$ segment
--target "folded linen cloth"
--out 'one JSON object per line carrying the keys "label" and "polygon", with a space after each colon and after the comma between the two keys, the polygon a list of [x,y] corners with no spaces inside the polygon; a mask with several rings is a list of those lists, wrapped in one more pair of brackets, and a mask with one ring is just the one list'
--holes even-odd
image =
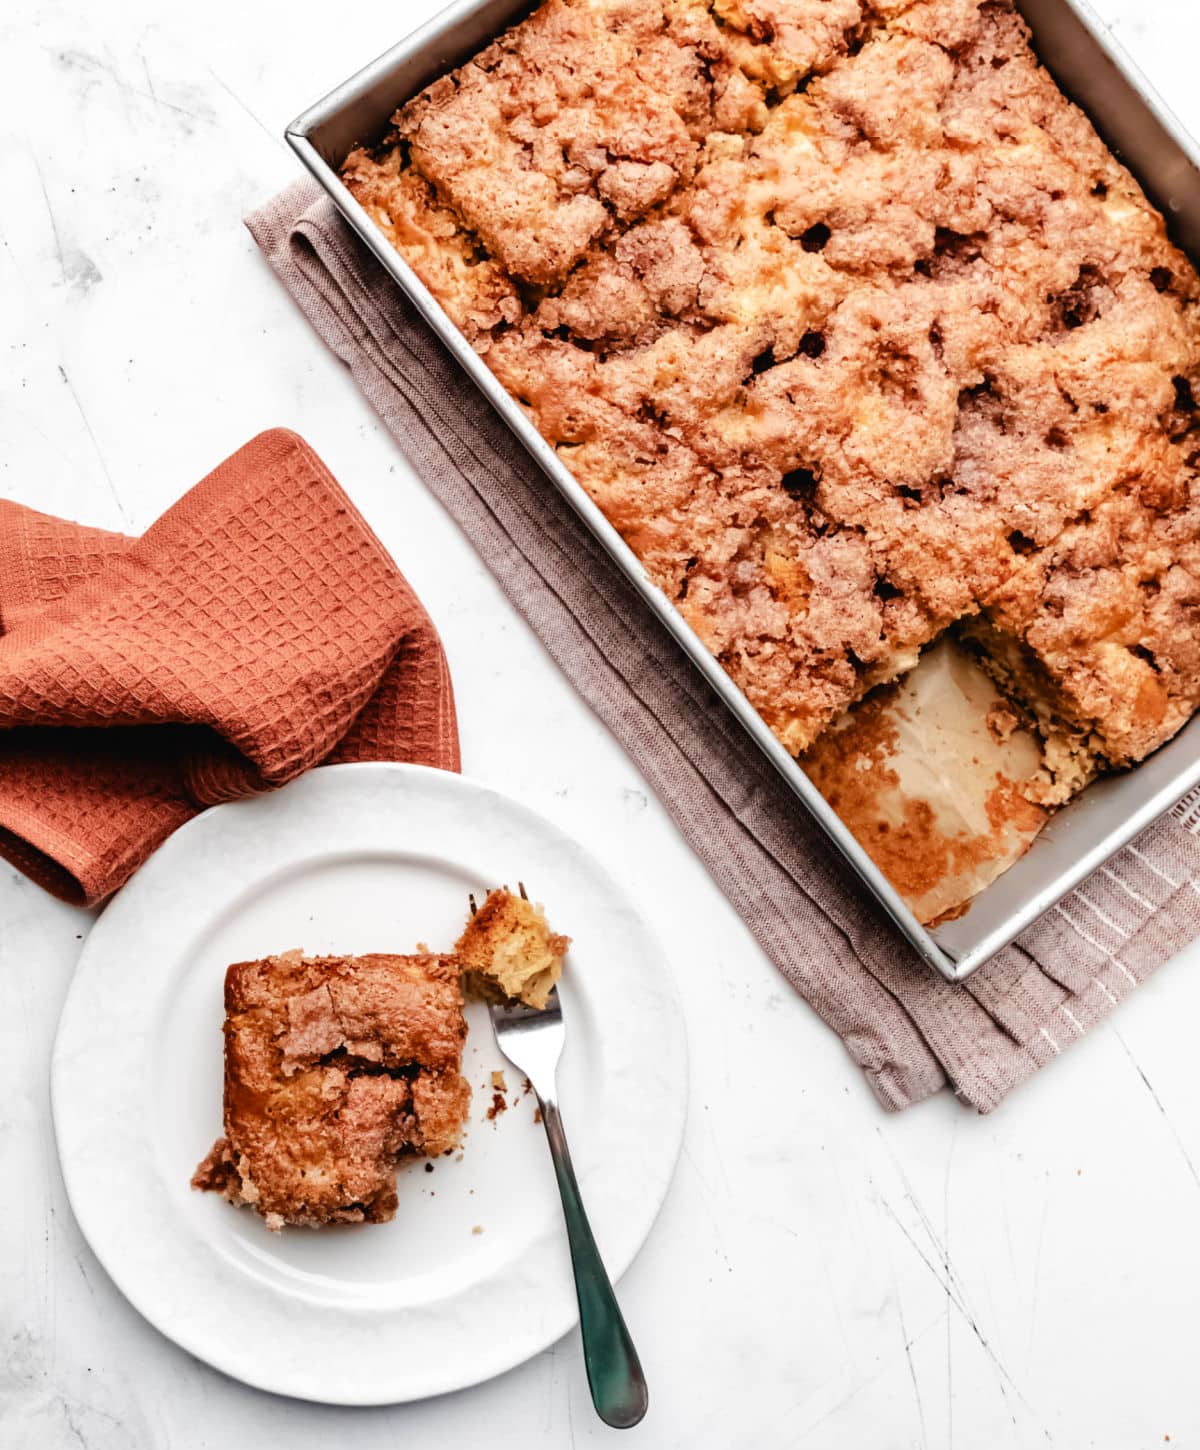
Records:
{"label": "folded linen cloth", "polygon": [[451,513],[568,677],[625,746],[712,875],[779,969],[842,1039],[887,1108],[902,1109],[950,1083],[964,1102],[984,1112],[1101,1019],[1155,968],[1200,932],[1200,796],[1190,797],[963,985],[949,984],[920,962],[856,885],[844,863],[626,581],[313,183],[302,180],[249,217],[246,224],[277,275],[319,334],[342,360],[428,485]]}
{"label": "folded linen cloth", "polygon": [[276,786],[318,763],[392,758],[458,770],[458,738],[448,669],[435,629],[396,566],[327,469],[302,439],[283,429],[257,436],[208,475],[137,540],[61,520],[0,500],[0,854],[64,900],[91,905],[116,889],[170,832],[206,805]]}

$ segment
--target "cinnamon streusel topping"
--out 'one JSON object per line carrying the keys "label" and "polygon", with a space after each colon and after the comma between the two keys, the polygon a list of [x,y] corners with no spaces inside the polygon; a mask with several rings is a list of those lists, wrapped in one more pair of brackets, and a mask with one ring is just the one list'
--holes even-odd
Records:
{"label": "cinnamon streusel topping", "polygon": [[1200,559],[1197,276],[1138,187],[1039,64],[1009,0],[546,0],[531,17],[400,109],[383,144],[350,155],[343,174],[354,192],[789,749],[799,753],[865,691],[910,669],[924,646],[950,628],[967,634],[1002,684],[1023,699],[1050,744],[1041,799],[1061,801],[1100,768],[1134,762],[1177,731],[1200,702]]}

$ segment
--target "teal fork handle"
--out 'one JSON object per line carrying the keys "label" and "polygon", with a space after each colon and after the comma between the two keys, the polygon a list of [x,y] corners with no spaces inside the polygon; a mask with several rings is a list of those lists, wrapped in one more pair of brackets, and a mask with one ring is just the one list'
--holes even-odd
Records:
{"label": "teal fork handle", "polygon": [[642,1367],[596,1245],[577,1184],[559,1110],[553,1101],[539,1100],[563,1206],[580,1313],[580,1323],[587,1377],[596,1412],[605,1423],[614,1428],[629,1428],[639,1423],[647,1410],[648,1392]]}

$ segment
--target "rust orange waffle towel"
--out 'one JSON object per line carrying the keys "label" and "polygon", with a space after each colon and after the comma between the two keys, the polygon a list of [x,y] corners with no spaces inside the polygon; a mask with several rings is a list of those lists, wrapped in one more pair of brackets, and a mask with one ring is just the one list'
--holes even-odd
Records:
{"label": "rust orange waffle towel", "polygon": [[331,474],[301,438],[283,429],[258,435],[194,487],[139,539],[85,528],[0,500],[0,853],[45,888],[71,902],[93,904],[117,889],[169,833],[206,805],[280,784],[318,763],[394,758],[457,771],[459,754],[452,690],[443,650],[431,622],[392,560]]}

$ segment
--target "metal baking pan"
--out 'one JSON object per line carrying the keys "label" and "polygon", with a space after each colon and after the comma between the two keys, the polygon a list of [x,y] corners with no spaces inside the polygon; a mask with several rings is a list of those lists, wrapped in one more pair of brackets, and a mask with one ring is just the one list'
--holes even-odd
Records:
{"label": "metal baking pan", "polygon": [[[924,928],[662,592],[648,580],[642,565],[429,293],[342,184],[337,170],[353,146],[376,139],[387,129],[392,112],[431,81],[464,61],[534,8],[529,0],[459,0],[307,110],[287,128],[286,139],[350,224],[542,468],[843,854],[921,957],[950,979],[961,981],[1200,781],[1200,715],[1165,747],[1131,771],[1099,780],[1052,818],[1025,856],[975,898],[964,916],[931,929]],[[1195,261],[1200,260],[1200,151],[1083,0],[1018,0],[1041,59],[1067,95],[1079,104],[1170,222],[1174,238]]]}

